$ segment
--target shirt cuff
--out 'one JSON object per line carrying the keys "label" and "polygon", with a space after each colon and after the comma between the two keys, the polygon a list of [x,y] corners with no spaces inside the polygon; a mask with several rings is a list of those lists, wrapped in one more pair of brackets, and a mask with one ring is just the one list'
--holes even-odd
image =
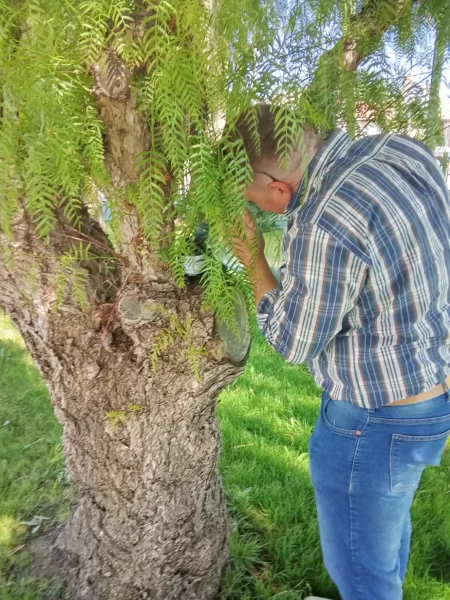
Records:
{"label": "shirt cuff", "polygon": [[277,294],[278,289],[273,289],[266,293],[261,299],[258,305],[257,310],[257,320],[259,328],[263,331],[274,305]]}

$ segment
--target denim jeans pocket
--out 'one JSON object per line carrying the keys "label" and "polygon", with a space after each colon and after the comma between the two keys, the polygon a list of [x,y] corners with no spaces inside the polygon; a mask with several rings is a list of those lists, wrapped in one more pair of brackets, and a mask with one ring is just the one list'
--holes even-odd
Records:
{"label": "denim jeans pocket", "polygon": [[393,434],[391,442],[390,453],[390,468],[391,492],[415,492],[418,487],[424,469],[428,466],[439,466],[446,444],[447,439],[450,434],[450,429],[440,434],[427,436],[415,436],[399,434]]}

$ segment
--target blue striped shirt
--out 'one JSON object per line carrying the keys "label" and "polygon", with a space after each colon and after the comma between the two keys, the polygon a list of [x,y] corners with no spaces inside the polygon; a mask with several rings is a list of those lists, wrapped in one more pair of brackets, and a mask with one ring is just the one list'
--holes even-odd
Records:
{"label": "blue striped shirt", "polygon": [[376,408],[432,388],[450,374],[450,201],[442,171],[430,150],[420,142],[399,134],[384,134],[351,141],[346,133],[338,130],[329,137],[311,161],[306,174],[286,211],[288,222],[284,240],[284,264],[279,285],[263,297],[258,306],[258,323],[268,342],[288,361],[297,364],[307,362],[314,380],[334,399],[347,401],[366,408]]}

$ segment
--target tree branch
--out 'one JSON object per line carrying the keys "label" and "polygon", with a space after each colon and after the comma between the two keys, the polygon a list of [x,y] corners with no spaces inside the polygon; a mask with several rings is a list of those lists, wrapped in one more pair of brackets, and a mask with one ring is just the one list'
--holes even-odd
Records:
{"label": "tree branch", "polygon": [[[23,207],[17,215],[13,227],[13,237],[11,241],[0,233],[0,269],[2,273],[2,285],[0,291],[0,306],[14,316],[15,311],[23,311],[40,316],[37,320],[46,330],[48,317],[58,303],[55,282],[62,268],[61,259],[64,255],[83,247],[84,251],[79,253],[80,259],[76,258],[77,268],[85,274],[84,283],[87,300],[91,306],[100,305],[111,302],[120,283],[121,275],[119,263],[106,235],[98,224],[89,215],[85,208],[81,209],[80,228],[77,232],[78,239],[73,243],[73,229],[65,217],[62,209],[56,209],[57,217],[55,227],[51,232],[47,244],[38,236],[33,221]],[[71,283],[68,279],[68,289],[63,301],[63,309],[71,312],[80,310],[70,288]],[[92,260],[84,260],[88,244]],[[108,260],[108,270],[103,269],[105,257]]]}
{"label": "tree branch", "polygon": [[442,137],[442,125],[440,117],[440,110],[441,106],[440,99],[440,89],[443,73],[445,58],[445,53],[447,44],[438,25],[436,32],[436,36],[433,57],[433,63],[429,96],[429,103],[426,128],[426,141],[430,148],[434,150],[438,144],[440,137]]}
{"label": "tree branch", "polygon": [[[131,84],[133,73],[128,70],[124,62],[113,49],[109,49],[98,63],[92,66],[94,85],[92,92],[96,97],[100,116],[105,126],[105,162],[113,183],[116,193],[122,196],[123,214],[120,225],[120,233],[118,247],[119,253],[126,258],[131,272],[140,272],[146,279],[155,280],[165,276],[165,268],[146,244],[143,237],[136,208],[125,201],[125,188],[130,184],[137,184],[144,166],[142,156],[151,149],[151,136],[147,117],[139,106]],[[168,173],[168,188],[170,184],[170,177]]]}
{"label": "tree branch", "polygon": [[[335,91],[338,86],[339,74],[343,71],[355,71],[364,59],[375,51],[385,33],[398,19],[402,17],[411,6],[421,0],[372,0],[368,0],[362,9],[351,18],[348,33],[344,36],[328,51],[324,53],[320,59],[318,67],[308,90],[308,95],[316,108],[327,114],[330,106],[335,106]],[[330,126],[335,127],[334,119],[330,118]]]}

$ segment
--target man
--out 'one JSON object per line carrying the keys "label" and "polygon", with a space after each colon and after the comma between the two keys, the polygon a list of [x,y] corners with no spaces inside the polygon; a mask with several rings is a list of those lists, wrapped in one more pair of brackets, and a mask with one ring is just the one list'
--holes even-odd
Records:
{"label": "man", "polygon": [[278,284],[264,258],[264,243],[249,212],[245,213],[246,237],[236,241],[235,252],[247,268],[254,286],[259,326],[269,343],[291,363],[307,362],[314,379],[323,388],[321,413],[310,443],[310,466],[315,492],[325,564],[344,600],[400,600],[408,561],[411,533],[410,508],[425,466],[439,464],[450,432],[450,202],[442,173],[432,153],[423,144],[402,135],[384,134],[352,142],[344,132],[338,130],[323,142],[309,127],[304,129],[287,171],[282,170],[276,156],[274,119],[269,106],[259,106],[260,155],[255,152],[244,115],[238,120],[237,131],[244,141],[254,173],[253,183],[245,190],[246,198],[265,210],[288,215],[284,244],[285,264]]}

